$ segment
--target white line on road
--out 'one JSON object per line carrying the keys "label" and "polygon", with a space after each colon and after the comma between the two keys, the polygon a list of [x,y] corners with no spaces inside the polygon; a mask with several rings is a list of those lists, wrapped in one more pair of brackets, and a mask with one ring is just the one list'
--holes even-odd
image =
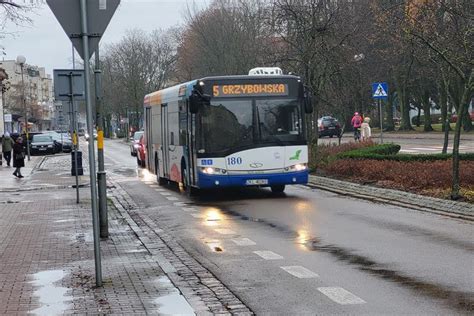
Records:
{"label": "white line on road", "polygon": [[190,215],[196,218],[204,218],[204,215],[199,213],[189,213]]}
{"label": "white line on road", "polygon": [[155,189],[156,192],[166,192],[166,190],[162,189]]}
{"label": "white line on road", "polygon": [[171,201],[178,201],[179,199],[180,198],[170,196],[166,196],[165,198]]}
{"label": "white line on road", "polygon": [[164,196],[171,196],[172,194],[168,192],[162,192],[161,194]]}
{"label": "white line on road", "polygon": [[179,207],[186,205],[186,203],[184,202],[176,202],[172,204]]}
{"label": "white line on road", "polygon": [[362,299],[360,298],[348,291],[343,288],[339,287],[319,287],[318,290],[319,291],[335,302],[342,305],[358,304],[362,304],[367,303]]}
{"label": "white line on road", "polygon": [[151,185],[155,184],[155,182],[149,181],[142,181],[146,184]]}
{"label": "white line on road", "polygon": [[241,246],[252,246],[257,244],[249,238],[239,238],[237,239],[232,239],[232,240],[236,245]]}
{"label": "white line on road", "polygon": [[282,256],[275,253],[271,251],[268,251],[264,250],[262,251],[253,251],[253,253],[257,254],[257,255],[266,260],[276,260],[283,259],[283,257]]}
{"label": "white line on road", "polygon": [[215,229],[215,230],[217,233],[227,235],[236,234],[233,230],[229,229],[221,228],[223,229]]}
{"label": "white line on road", "polygon": [[190,207],[182,207],[182,210],[186,212],[197,212],[198,210],[194,208]]}
{"label": "white line on road", "polygon": [[148,185],[152,188],[158,188],[159,186],[155,184],[150,184]]}
{"label": "white line on road", "polygon": [[296,277],[301,278],[315,278],[319,277],[319,275],[301,266],[284,266],[280,268],[282,269]]}

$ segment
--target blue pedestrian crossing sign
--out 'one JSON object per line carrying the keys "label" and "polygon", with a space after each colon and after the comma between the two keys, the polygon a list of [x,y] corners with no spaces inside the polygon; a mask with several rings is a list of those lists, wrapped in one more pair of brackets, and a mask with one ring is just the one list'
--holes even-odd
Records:
{"label": "blue pedestrian crossing sign", "polygon": [[372,97],[375,99],[387,99],[388,97],[388,84],[385,82],[375,82],[377,83],[372,83]]}

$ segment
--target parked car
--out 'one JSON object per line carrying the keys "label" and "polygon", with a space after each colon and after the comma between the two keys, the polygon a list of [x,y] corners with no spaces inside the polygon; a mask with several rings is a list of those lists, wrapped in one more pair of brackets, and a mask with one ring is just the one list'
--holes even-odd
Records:
{"label": "parked car", "polygon": [[32,137],[31,144],[30,153],[33,155],[37,154],[41,155],[50,154],[55,154],[56,152],[55,143],[53,139],[50,135],[41,134],[37,134]]}
{"label": "parked car", "polygon": [[139,142],[141,137],[144,133],[144,131],[138,131],[134,133],[130,147],[131,156],[136,156],[137,154],[137,149],[139,146]]}
{"label": "parked car", "polygon": [[146,166],[146,148],[144,140],[144,135],[142,135],[139,140],[138,144],[136,158],[137,156],[137,165],[142,168],[145,168]]}
{"label": "parked car", "polygon": [[[84,137],[86,141],[89,141],[90,136],[88,132],[85,132]],[[97,139],[97,132],[94,128],[93,135],[94,139]]]}
{"label": "parked car", "polygon": [[[452,114],[451,118],[451,122],[454,123],[456,123],[458,118],[458,115],[456,114]],[[469,113],[471,121],[473,121],[474,123],[474,112],[470,113]]]}
{"label": "parked car", "polygon": [[43,131],[42,134],[51,136],[53,140],[55,143],[55,147],[56,153],[65,152],[65,153],[73,151],[72,150],[72,142],[70,138],[68,138],[67,134],[62,134],[55,131]]}
{"label": "parked car", "polygon": [[331,137],[340,135],[341,131],[341,126],[337,119],[334,118],[330,116],[324,116],[319,119],[318,120],[318,129],[319,137],[327,136]]}

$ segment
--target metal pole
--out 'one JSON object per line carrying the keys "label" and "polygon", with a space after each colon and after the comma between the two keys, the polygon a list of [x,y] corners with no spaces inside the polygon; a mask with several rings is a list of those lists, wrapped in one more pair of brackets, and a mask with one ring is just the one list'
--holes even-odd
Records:
{"label": "metal pole", "polygon": [[102,238],[108,238],[109,233],[108,230],[107,202],[106,181],[106,175],[104,161],[104,146],[103,117],[101,85],[101,74],[100,65],[99,48],[96,49],[95,56],[95,82],[96,104],[98,132],[97,140],[98,140],[97,150],[98,154],[98,171],[97,175],[98,179],[99,207],[100,236]]}
{"label": "metal pole", "polygon": [[27,109],[25,91],[24,79],[24,75],[23,68],[24,64],[20,64],[21,71],[22,87],[22,96],[24,108],[25,124],[26,143],[28,160],[29,162],[31,158],[30,155],[29,137],[28,128],[28,124]]}
{"label": "metal pole", "polygon": [[102,274],[101,263],[100,246],[99,217],[97,205],[97,189],[96,184],[97,184],[95,163],[94,142],[94,132],[90,84],[89,51],[88,33],[87,14],[87,0],[80,0],[81,12],[81,23],[83,48],[84,64],[85,86],[85,93],[87,113],[87,127],[90,138],[88,144],[89,163],[90,181],[91,190],[92,210],[94,244],[95,266],[96,287],[102,287]]}
{"label": "metal pole", "polygon": [[382,104],[381,99],[378,100],[379,104],[379,108],[380,122],[380,141],[382,145],[383,143],[383,119]]}
{"label": "metal pole", "polygon": [[74,149],[75,178],[76,190],[76,203],[79,204],[79,192],[78,169],[78,156],[77,158],[78,153],[77,151],[78,147],[76,123],[76,112],[74,106],[73,74],[72,71],[69,75],[69,80],[71,108],[72,116],[71,114],[72,126],[72,134],[74,142],[73,141]]}

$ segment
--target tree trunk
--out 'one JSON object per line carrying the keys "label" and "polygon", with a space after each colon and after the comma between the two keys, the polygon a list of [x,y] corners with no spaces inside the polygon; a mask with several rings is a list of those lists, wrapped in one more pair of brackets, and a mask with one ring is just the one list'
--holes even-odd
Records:
{"label": "tree trunk", "polygon": [[417,107],[418,110],[416,124],[415,123],[416,127],[420,127],[421,123],[421,108],[419,107]]}
{"label": "tree trunk", "polygon": [[463,118],[462,121],[462,125],[463,129],[465,132],[469,132],[473,130],[473,125],[471,120],[470,115],[468,111],[469,110],[468,101],[470,100],[466,100],[464,108]]}
{"label": "tree trunk", "polygon": [[401,121],[399,130],[413,130],[413,129],[410,122],[410,117],[409,113],[410,109],[408,97],[407,92],[405,87],[401,87],[398,91],[401,113]]}
{"label": "tree trunk", "polygon": [[422,103],[424,114],[424,131],[427,132],[433,131],[433,129],[431,123],[431,112],[430,114],[431,109],[431,105],[429,99],[429,91],[425,90],[423,93],[422,99]]}
{"label": "tree trunk", "polygon": [[459,151],[461,128],[462,122],[465,111],[468,105],[467,103],[471,95],[474,77],[474,71],[471,72],[468,82],[464,84],[464,92],[461,98],[460,103],[458,106],[458,117],[455,128],[453,146],[452,170],[453,174],[451,193],[451,199],[456,200],[460,198],[460,188],[459,159]]}
{"label": "tree trunk", "polygon": [[384,129],[387,131],[394,131],[395,129],[393,117],[393,100],[390,96],[385,104],[385,114],[386,120]]}

